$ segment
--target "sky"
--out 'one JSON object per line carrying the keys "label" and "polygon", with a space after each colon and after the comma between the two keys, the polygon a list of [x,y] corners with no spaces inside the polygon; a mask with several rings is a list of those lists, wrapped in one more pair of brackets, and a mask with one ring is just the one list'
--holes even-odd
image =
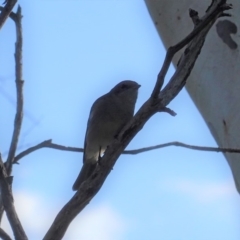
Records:
{"label": "sky", "polygon": [[[152,90],[165,55],[165,50],[151,20],[143,0],[36,0],[32,1],[20,0],[23,17],[23,35],[24,41],[23,54],[24,104],[24,119],[18,149],[18,153],[49,138],[55,143],[67,146],[82,147],[89,113],[92,104],[97,98],[106,93],[120,81],[130,79],[138,82],[141,86],[136,107],[136,111],[147,100]],[[121,155],[102,188],[86,208],[74,219],[63,239],[70,240],[80,239],[89,240],[102,239],[126,240],[130,239],[151,240],[163,239],[168,240],[223,240],[227,239],[236,240],[240,238],[239,224],[240,220],[239,195],[236,190],[231,172],[226,160],[222,154],[196,151],[175,147],[169,147],[132,156],[128,155]],[[80,170],[82,163],[82,153],[65,152],[52,149],[41,149],[23,158],[13,169],[13,192],[17,212],[29,239],[42,239],[56,215],[67,201],[73,196],[72,186]],[[217,146],[200,114],[184,89],[168,106],[178,114],[174,117],[163,112],[153,116],[126,149],[135,149],[173,141],[179,141],[189,144],[203,146]],[[6,160],[12,133],[15,110],[15,84],[14,61],[15,27],[9,19],[0,33],[0,108],[4,113],[0,119],[0,151]],[[12,236],[11,230],[5,218],[2,227]],[[171,66],[165,82],[170,78],[174,71]]]}

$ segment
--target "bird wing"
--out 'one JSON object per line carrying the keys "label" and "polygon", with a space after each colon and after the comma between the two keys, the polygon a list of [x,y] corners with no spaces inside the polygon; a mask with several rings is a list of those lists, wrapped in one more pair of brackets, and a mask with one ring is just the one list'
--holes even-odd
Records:
{"label": "bird wing", "polygon": [[86,140],[89,130],[89,126],[93,125],[94,121],[97,123],[98,121],[95,116],[100,117],[101,114],[102,113],[97,110],[99,109],[103,109],[99,106],[102,105],[103,105],[105,101],[107,96],[109,96],[106,94],[102,96],[95,101],[92,106],[90,112],[87,124],[87,129],[85,134],[84,147],[83,159],[83,163],[85,163],[86,159],[85,157],[85,153],[87,145],[87,141]]}

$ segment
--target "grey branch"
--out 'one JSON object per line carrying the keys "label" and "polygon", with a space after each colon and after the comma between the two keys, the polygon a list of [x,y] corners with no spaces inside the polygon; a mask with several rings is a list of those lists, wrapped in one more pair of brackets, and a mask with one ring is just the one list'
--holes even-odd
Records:
{"label": "grey branch", "polygon": [[[199,24],[194,29],[183,41],[168,49],[162,69],[161,69],[155,86],[150,98],[146,101],[133,118],[121,131],[118,136],[109,147],[101,160],[101,164],[97,166],[92,175],[87,180],[83,182],[79,189],[57,215],[52,225],[46,234],[43,240],[57,240],[62,239],[71,221],[78,215],[97,193],[103,184],[118,158],[129,143],[151,117],[169,104],[183,88],[200,52],[207,34],[210,29],[217,19],[223,15],[224,11],[229,9],[232,7],[227,4],[225,0],[213,0],[211,5],[208,9],[207,13],[199,20]],[[164,89],[161,90],[167,72],[173,57],[175,53],[186,45],[187,47],[174,74]]]}
{"label": "grey branch", "polygon": [[0,10],[1,10],[0,17],[0,29],[1,29],[8,17],[11,13],[11,12],[17,1],[18,0],[8,0],[6,3],[5,7],[1,7]]}
{"label": "grey branch", "polygon": [[122,153],[125,154],[131,154],[133,155],[149,151],[167,147],[174,146],[187,148],[192,150],[207,151],[214,152],[218,152],[227,153],[225,152],[234,153],[240,153],[240,149],[225,148],[211,147],[201,146],[191,145],[176,141],[172,142],[170,142],[153,146],[142,148],[134,150],[126,150]]}
{"label": "grey branch", "polygon": [[[12,7],[9,11],[7,17],[10,16],[15,23],[16,27],[16,33],[15,56],[15,69],[16,81],[17,103],[17,107],[15,116],[14,127],[11,143],[10,145],[8,158],[4,166],[1,158],[0,161],[0,176],[1,190],[0,213],[0,220],[2,217],[4,209],[14,234],[15,238],[21,240],[26,240],[27,237],[21,225],[14,207],[10,181],[11,177],[7,177],[11,175],[12,166],[13,162],[16,151],[21,128],[22,123],[23,111],[23,91],[22,68],[22,26],[21,21],[22,17],[21,12],[21,7],[19,6],[17,10],[16,14],[11,11],[16,2],[12,0],[8,0],[5,7],[0,9],[2,14],[6,13],[5,8],[8,6],[11,5]],[[7,234],[4,238],[7,239]],[[0,233],[3,234],[3,231]]]}
{"label": "grey branch", "polygon": [[26,240],[28,239],[23,229],[16,212],[15,209],[13,202],[13,197],[11,189],[11,181],[12,181],[11,177],[8,177],[8,175],[0,155],[0,178],[1,192],[2,202],[9,222],[13,231],[16,240],[17,239],[22,240]]}
{"label": "grey branch", "polygon": [[[176,141],[172,141],[174,142],[170,142],[142,148],[131,150],[126,150],[121,153],[123,154],[134,155],[149,151],[155,150],[166,147],[175,146],[187,148],[193,150],[206,151],[227,153],[225,152],[234,153],[240,153],[240,149],[226,148],[211,147],[201,146],[191,145]],[[38,144],[23,151],[16,156],[13,163],[18,164],[18,161],[29,154],[40,149],[45,148],[50,148],[64,151],[77,152],[83,152],[84,150],[85,149],[81,148],[65,146],[53,143],[51,139],[49,139]]]}
{"label": "grey branch", "polygon": [[29,148],[22,152],[17,155],[14,159],[14,163],[18,163],[19,160],[25,156],[33,152],[42,148],[51,148],[61,150],[75,152],[83,152],[83,149],[81,148],[72,147],[68,147],[52,143],[52,139],[41,142],[41,143]]}
{"label": "grey branch", "polygon": [[16,151],[20,133],[22,124],[23,112],[23,83],[24,83],[22,79],[22,26],[21,21],[22,17],[21,12],[21,8],[19,5],[17,12],[15,16],[14,21],[16,25],[16,39],[17,37],[15,48],[15,67],[16,81],[17,101],[17,105],[14,123],[14,128],[11,142],[9,150],[9,154],[6,163],[6,168],[9,176],[11,174],[12,166],[12,165]]}
{"label": "grey branch", "polygon": [[1,228],[0,229],[0,238],[4,240],[12,240],[8,234]]}

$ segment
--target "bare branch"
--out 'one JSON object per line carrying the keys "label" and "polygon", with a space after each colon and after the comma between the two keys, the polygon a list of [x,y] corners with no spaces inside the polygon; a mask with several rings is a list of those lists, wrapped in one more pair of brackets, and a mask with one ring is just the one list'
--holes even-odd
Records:
{"label": "bare branch", "polygon": [[189,9],[189,15],[191,18],[195,27],[196,26],[200,23],[199,15],[198,17],[198,12],[192,9]]}
{"label": "bare branch", "polygon": [[[176,141],[172,141],[174,142],[170,142],[142,148],[130,150],[126,150],[121,153],[123,154],[134,155],[149,151],[156,150],[162,148],[173,146],[175,146],[187,148],[192,150],[207,151],[213,152],[232,153],[240,153],[240,149],[227,148],[211,147],[192,145],[191,145]],[[82,152],[85,150],[82,148],[72,147],[60,145],[58,144],[52,143],[52,139],[41,142],[41,143],[27,149],[17,155],[14,159],[14,164],[18,164],[18,161],[22,158],[29,154],[42,148],[50,148],[64,151],[77,152]]]}
{"label": "bare branch", "polygon": [[12,178],[9,179],[8,175],[2,160],[1,155],[0,157],[0,176],[1,192],[2,202],[8,219],[14,234],[15,238],[16,239],[23,240],[27,240],[27,237],[22,227],[21,222],[20,222],[13,204],[13,197],[11,189],[9,182],[11,182]]}
{"label": "bare branch", "polygon": [[[186,39],[168,50],[165,59],[165,61],[158,77],[158,79],[150,99],[146,101],[133,118],[122,130],[106,151],[101,160],[101,164],[97,166],[90,177],[82,183],[79,189],[76,193],[58,214],[49,230],[45,235],[44,240],[57,240],[62,239],[69,225],[74,218],[91,200],[97,193],[103,184],[118,158],[129,143],[133,138],[142,128],[149,118],[150,118],[162,108],[166,107],[175,97],[181,90],[185,84],[186,80],[190,73],[200,52],[207,34],[209,30],[219,16],[220,18],[224,10],[231,8],[222,0],[213,0],[213,3],[206,15],[202,18],[200,23]],[[189,44],[175,73],[165,88],[159,93],[161,88],[167,71],[171,62],[172,58],[176,51],[185,46],[187,44]],[[194,32],[199,26],[201,26],[201,30]]]}
{"label": "bare branch", "polygon": [[160,108],[159,112],[165,112],[171,115],[172,116],[176,116],[177,115],[174,111],[169,108],[165,107],[161,107],[163,108]]}
{"label": "bare branch", "polygon": [[33,152],[42,148],[51,148],[61,150],[75,152],[83,152],[83,149],[81,148],[72,147],[68,147],[52,143],[52,140],[50,139],[45,141],[44,141],[39,144],[35,145],[36,146],[31,147],[20,153],[15,157],[13,163],[17,163],[18,161],[19,160],[25,156]]}
{"label": "bare branch", "polygon": [[[9,17],[15,22],[16,28],[16,35],[15,56],[15,72],[16,78],[17,100],[17,106],[14,124],[13,136],[12,137],[8,158],[5,164],[9,176],[11,174],[12,166],[12,162],[13,162],[17,147],[22,121],[23,109],[23,93],[22,86],[23,88],[22,73],[22,33],[21,18],[22,18],[20,5],[17,11],[17,13],[10,12]],[[0,223],[2,218],[4,210],[2,202],[2,199],[0,199]],[[6,6],[10,3],[14,1],[8,0]],[[4,11],[4,7],[0,7],[0,11]]]}
{"label": "bare branch", "polygon": [[[7,18],[8,17],[9,17],[14,21],[16,21],[16,14],[12,12],[11,12],[14,6],[17,1],[18,0],[7,0],[3,3],[7,5],[4,7],[0,6],[0,12],[1,10],[0,19],[0,30],[1,28],[5,22]],[[2,202],[2,200],[0,197],[0,222],[1,222],[4,210]]]}
{"label": "bare branch", "polygon": [[5,7],[1,7],[0,20],[0,29],[1,29],[8,17],[11,13],[11,12],[17,1],[18,0],[8,0],[6,3]]}
{"label": "bare branch", "polygon": [[[9,16],[14,22],[16,19],[16,13],[12,12],[10,12]],[[0,6],[0,11],[3,11],[4,9],[4,7]]]}
{"label": "bare branch", "polygon": [[22,26],[21,21],[22,17],[21,12],[21,8],[19,5],[16,15],[16,19],[14,20],[16,25],[16,33],[17,37],[15,49],[15,67],[16,79],[17,101],[17,106],[15,118],[14,123],[14,128],[11,142],[9,152],[8,158],[6,162],[6,166],[8,174],[10,175],[12,169],[12,165],[16,151],[19,137],[22,124],[23,112],[23,90],[22,69]]}
{"label": "bare branch", "polygon": [[1,228],[0,229],[0,238],[4,240],[12,240],[8,234]]}
{"label": "bare branch", "polygon": [[227,153],[225,152],[234,153],[240,153],[240,149],[224,148],[211,147],[201,146],[191,145],[176,141],[172,142],[170,142],[153,146],[143,148],[132,150],[126,150],[122,153],[125,154],[133,154],[131,155],[139,154],[145,152],[154,150],[167,147],[174,146],[182,147],[187,148],[192,150],[207,151],[214,152],[218,152]]}

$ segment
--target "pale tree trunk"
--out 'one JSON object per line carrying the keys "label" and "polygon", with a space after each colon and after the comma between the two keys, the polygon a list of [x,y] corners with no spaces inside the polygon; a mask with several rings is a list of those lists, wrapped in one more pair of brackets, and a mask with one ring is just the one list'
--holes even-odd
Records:
{"label": "pale tree trunk", "polygon": [[[208,127],[219,146],[227,148],[240,148],[240,80],[240,56],[239,52],[240,44],[240,0],[232,0],[228,2],[233,5],[232,18],[224,18],[218,19],[206,38],[205,45],[189,78],[186,86],[187,90],[198,109],[202,115]],[[166,48],[175,44],[181,39],[188,34],[192,27],[192,23],[187,16],[188,8],[198,9],[200,15],[203,14],[206,8],[212,2],[209,0],[145,0],[146,5],[158,32]],[[225,156],[231,168],[238,192],[240,193],[240,155],[233,153],[225,153]],[[179,57],[183,50],[178,53],[174,59],[174,64],[176,65]]]}

